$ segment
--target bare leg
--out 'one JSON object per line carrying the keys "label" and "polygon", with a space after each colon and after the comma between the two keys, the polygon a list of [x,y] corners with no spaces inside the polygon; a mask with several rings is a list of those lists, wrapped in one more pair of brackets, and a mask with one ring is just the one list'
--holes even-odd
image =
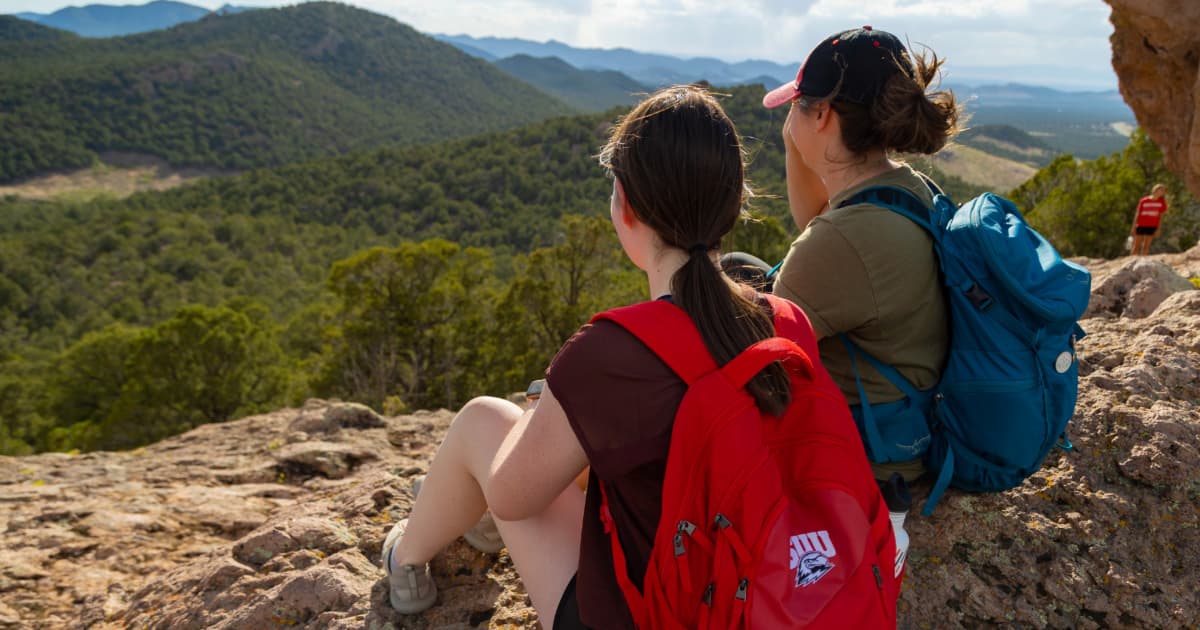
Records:
{"label": "bare leg", "polygon": [[[435,457],[411,512],[405,534],[392,550],[393,565],[423,564],[451,542],[475,525],[487,507],[483,490],[488,480],[492,461],[504,438],[523,414],[521,407],[500,398],[482,397],[469,401],[457,415]],[[584,500],[584,494],[572,483],[542,514],[519,521],[496,520],[498,528],[544,626],[552,627],[554,613],[567,583],[577,568]]]}
{"label": "bare leg", "polygon": [[456,416],[443,442],[439,447],[411,511],[405,535],[392,550],[395,564],[420,564],[427,561],[477,523],[487,507],[480,480],[486,481],[491,462],[502,441],[522,413],[520,408],[504,400],[480,397],[469,401]]}
{"label": "bare leg", "polygon": [[545,629],[553,628],[554,616],[568,582],[577,573],[585,497],[583,492],[572,482],[545,511],[536,516],[519,521],[504,521],[496,518],[497,525],[524,585]]}

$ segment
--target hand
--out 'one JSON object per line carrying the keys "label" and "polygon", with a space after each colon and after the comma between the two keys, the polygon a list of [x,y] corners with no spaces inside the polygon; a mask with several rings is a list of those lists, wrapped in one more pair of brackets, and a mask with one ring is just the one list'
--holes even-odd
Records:
{"label": "hand", "polygon": [[789,207],[794,221],[802,232],[811,220],[828,208],[828,194],[823,181],[817,173],[812,170],[804,160],[789,131],[789,126],[785,124],[784,132],[785,158]]}

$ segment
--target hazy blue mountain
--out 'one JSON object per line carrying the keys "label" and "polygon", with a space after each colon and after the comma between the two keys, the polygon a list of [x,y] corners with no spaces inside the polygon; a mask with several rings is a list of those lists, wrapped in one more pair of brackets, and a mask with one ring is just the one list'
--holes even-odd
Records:
{"label": "hazy blue mountain", "polygon": [[768,90],[771,90],[792,79],[784,80],[780,80],[773,76],[765,75],[760,75],[746,80],[745,85],[761,85]]}
{"label": "hazy blue mountain", "polygon": [[639,52],[625,48],[605,49],[576,48],[553,40],[544,43],[512,38],[476,38],[465,35],[432,35],[436,38],[451,44],[470,54],[474,51],[481,51],[499,58],[523,55],[534,57],[556,57],[577,68],[587,70],[613,70],[623,73],[639,83],[652,87],[705,80],[715,85],[732,85],[747,84],[761,76],[781,77],[775,83],[780,83],[794,77],[798,64],[783,65],[764,60],[752,60],[730,63],[717,59],[704,57],[684,59],[667,55]]}
{"label": "hazy blue mountain", "polygon": [[1063,91],[1045,87],[1013,83],[983,85],[949,85],[961,99],[968,99],[968,105],[988,107],[1040,108],[1058,110],[1087,111],[1111,121],[1121,120],[1134,121],[1132,113],[1117,90],[1101,91]]}
{"label": "hazy blue mountain", "polygon": [[450,43],[463,52],[474,57],[487,61],[492,62],[496,61],[499,57],[481,49],[465,44],[454,44],[450,42],[444,42],[446,43]]}
{"label": "hazy blue mountain", "polygon": [[1118,83],[1115,73],[1106,63],[1092,68],[1053,65],[1049,63],[1037,64],[993,66],[964,66],[956,62],[957,58],[952,60],[943,68],[946,82],[958,85],[1002,85],[1012,83],[1045,86],[1064,91],[1116,91]]}
{"label": "hazy blue mountain", "polygon": [[650,90],[622,73],[611,70],[580,70],[556,57],[537,58],[526,55],[515,55],[494,62],[496,66],[515,77],[533,85],[569,104],[585,111],[603,111],[618,105],[631,105],[640,100],[639,94],[645,94]]}
{"label": "hazy blue mountain", "polygon": [[[79,7],[67,7],[49,14],[19,13],[14,15],[21,18],[88,37],[109,37],[133,34],[168,28],[181,23],[195,21],[210,13],[209,9],[171,0],[156,0],[143,5],[90,5]],[[250,8],[226,5],[216,12],[223,14],[241,12]]]}

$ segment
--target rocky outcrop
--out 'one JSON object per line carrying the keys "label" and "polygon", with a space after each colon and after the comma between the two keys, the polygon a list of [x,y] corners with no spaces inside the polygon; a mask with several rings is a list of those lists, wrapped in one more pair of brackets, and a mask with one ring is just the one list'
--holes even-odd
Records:
{"label": "rocky outcrop", "polygon": [[1200,278],[1200,247],[1180,254],[1170,254],[1148,258],[1123,258],[1112,261],[1089,259],[1075,259],[1088,267],[1093,274],[1092,293],[1084,318],[1097,317],[1123,317],[1137,319],[1148,317],[1169,295],[1197,288],[1190,279]]}
{"label": "rocky outcrop", "polygon": [[[383,536],[411,508],[410,478],[424,471],[453,414],[445,410],[384,419],[360,406],[314,400],[302,407],[205,427],[132,452],[0,458],[0,628],[537,628],[536,616],[506,554],[484,555],[459,541],[432,563],[441,592],[439,605],[420,616],[404,617],[390,611],[378,558]],[[1069,431],[1075,450],[1052,452],[1043,469],[1013,491],[976,496],[949,490],[933,517],[910,516],[911,554],[899,607],[904,628],[971,628],[986,625],[1045,628],[1196,627],[1200,622],[1200,564],[1194,560],[1200,541],[1200,293],[1187,278],[1200,277],[1199,247],[1185,254],[1084,262],[1093,270],[1096,289],[1080,346],[1081,378],[1077,413]]]}
{"label": "rocky outcrop", "polygon": [[1120,81],[1120,91],[1136,115],[1139,124],[1163,151],[1168,167],[1183,178],[1193,193],[1200,196],[1200,129],[1195,114],[1200,104],[1200,31],[1195,26],[1200,23],[1200,4],[1191,0],[1105,0],[1111,7],[1113,64]]}
{"label": "rocky outcrop", "polygon": [[142,449],[122,453],[52,454],[0,460],[0,628],[258,628],[304,626],[316,628],[371,627],[475,627],[490,620],[524,621],[533,615],[507,558],[484,556],[464,544],[455,545],[434,564],[446,603],[420,620],[405,620],[388,609],[377,558],[389,525],[406,514],[411,503],[407,477],[423,471],[453,414],[445,411],[384,419],[362,405],[311,401],[303,407],[201,428]]}

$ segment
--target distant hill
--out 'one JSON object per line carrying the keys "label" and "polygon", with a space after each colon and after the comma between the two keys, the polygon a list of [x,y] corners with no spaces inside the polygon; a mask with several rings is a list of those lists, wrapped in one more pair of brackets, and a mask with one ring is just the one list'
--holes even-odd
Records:
{"label": "distant hill", "polygon": [[567,103],[584,111],[603,111],[618,105],[631,105],[639,101],[650,89],[618,71],[580,70],[555,57],[537,58],[526,55],[516,55],[494,62],[496,66],[514,76],[541,89]]}
{"label": "distant hill", "polygon": [[206,166],[237,169],[270,165],[386,144],[412,144],[513,127],[575,110],[494,67],[423,35],[387,17],[335,3],[309,3],[287,8],[208,16],[167,30],[110,39],[82,39],[11,18],[0,21],[0,86],[0,181],[10,181],[42,172],[90,164],[98,152],[117,151],[158,156],[177,166]]}
{"label": "distant hill", "polygon": [[512,38],[476,38],[465,35],[432,35],[438,39],[453,44],[465,52],[482,51],[499,58],[521,55],[541,58],[556,57],[577,68],[588,70],[615,70],[646,86],[653,87],[706,80],[715,85],[731,85],[754,84],[761,76],[784,77],[774,82],[781,83],[794,76],[799,64],[786,65],[760,60],[749,60],[737,63],[729,63],[715,58],[697,58],[683,59],[667,55],[640,52],[624,48],[608,49],[575,48],[553,40],[544,43]]}
{"label": "distant hill", "polygon": [[958,135],[955,139],[957,143],[985,151],[994,155],[1038,167],[1043,167],[1050,163],[1058,152],[1039,139],[1011,125],[984,125],[973,126]]}
{"label": "distant hill", "polygon": [[[132,34],[167,28],[182,23],[198,20],[210,13],[209,9],[171,0],[156,0],[143,5],[114,6],[110,5],[92,5],[64,8],[49,14],[21,13],[15,16],[48,26],[68,31],[87,37],[108,37]],[[222,11],[231,9],[235,12],[243,9],[226,6]]]}
{"label": "distant hill", "polygon": [[1081,92],[1066,92],[1043,87],[1009,83],[1002,85],[974,86],[948,85],[965,104],[971,126],[985,126],[1002,125],[1015,127],[1037,138],[1056,153],[1070,153],[1080,158],[1090,159],[1121,150],[1128,142],[1128,136],[1117,129],[1121,124],[1137,125],[1133,114],[1117,91]]}
{"label": "distant hill", "polygon": [[[1004,194],[1025,182],[1037,172],[1038,168],[1026,162],[994,154],[990,150],[977,148],[968,144],[954,143],[946,147],[930,158],[924,158],[942,172],[957,177],[961,180],[986,190]],[[959,202],[966,201],[966,198],[951,195]]]}

